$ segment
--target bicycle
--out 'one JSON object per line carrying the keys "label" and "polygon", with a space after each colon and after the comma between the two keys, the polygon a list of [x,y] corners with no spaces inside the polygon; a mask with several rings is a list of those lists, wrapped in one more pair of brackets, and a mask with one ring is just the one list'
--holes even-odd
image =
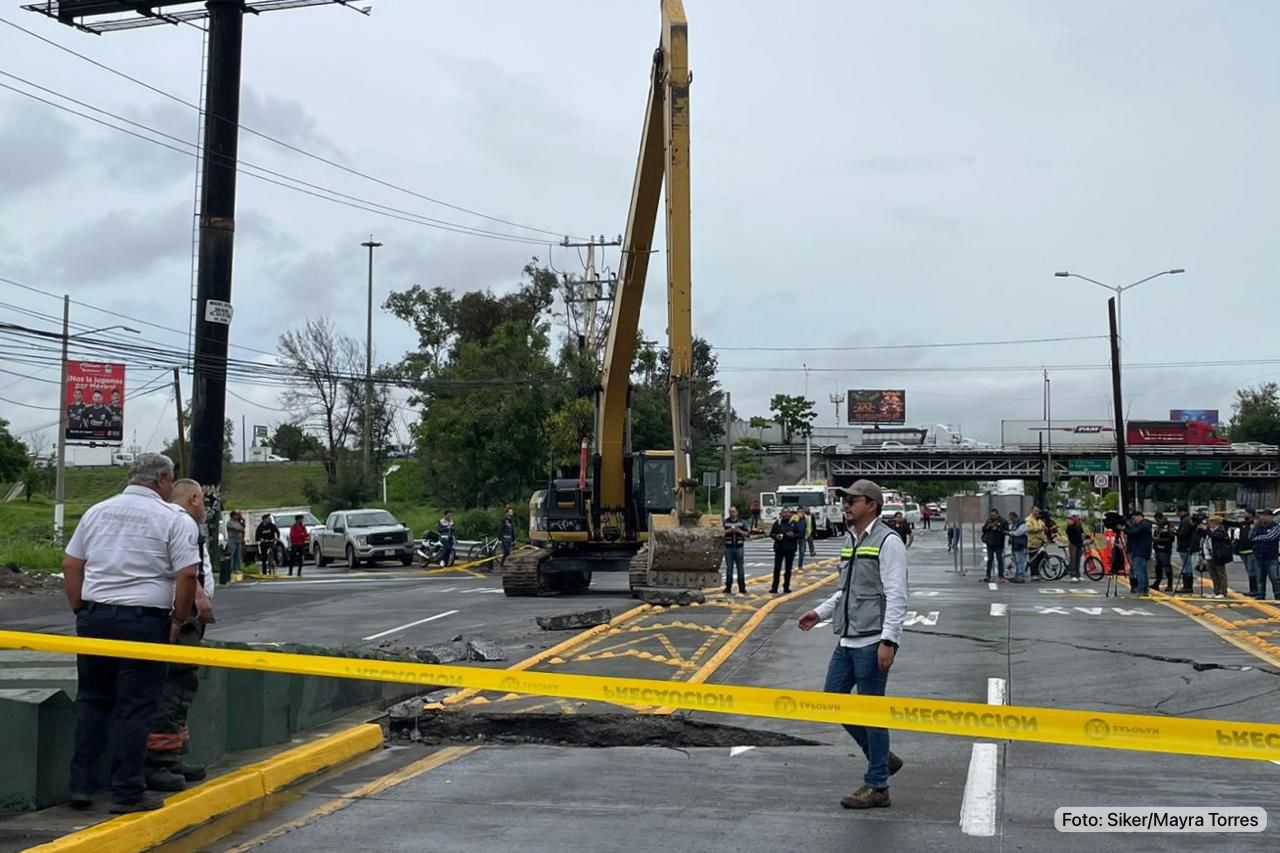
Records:
{"label": "bicycle", "polygon": [[[1026,563],[1029,573],[1032,566],[1039,560],[1038,569],[1039,576],[1045,580],[1052,581],[1057,580],[1065,575],[1067,568],[1067,561],[1062,555],[1048,552],[1049,545],[1058,543],[1047,543],[1034,551],[1028,550]],[[1011,555],[1006,559],[1005,568],[1006,577],[1016,576],[1016,568]]]}
{"label": "bicycle", "polygon": [[493,559],[497,554],[500,548],[500,539],[485,537],[481,541],[474,543],[468,548],[467,555],[468,561],[475,561]]}
{"label": "bicycle", "polygon": [[1121,551],[1122,557],[1122,563],[1118,570],[1114,566],[1111,554],[1115,549],[1103,549],[1094,544],[1089,546],[1084,558],[1084,573],[1092,581],[1100,581],[1107,575],[1115,575],[1124,577],[1129,575],[1129,565],[1128,556]]}

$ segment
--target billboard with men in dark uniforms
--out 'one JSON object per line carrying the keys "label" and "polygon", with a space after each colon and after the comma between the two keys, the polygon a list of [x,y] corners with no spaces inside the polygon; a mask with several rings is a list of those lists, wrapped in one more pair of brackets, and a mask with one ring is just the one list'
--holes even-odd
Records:
{"label": "billboard with men in dark uniforms", "polygon": [[67,382],[64,401],[67,417],[66,440],[82,442],[122,443],[125,381],[125,364],[69,361],[67,365]]}

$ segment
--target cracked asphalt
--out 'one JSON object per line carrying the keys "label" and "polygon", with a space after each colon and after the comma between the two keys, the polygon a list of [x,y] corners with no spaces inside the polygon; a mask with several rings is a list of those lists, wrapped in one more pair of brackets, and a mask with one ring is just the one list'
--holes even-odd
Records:
{"label": "cracked asphalt", "polygon": [[[321,779],[265,819],[249,821],[198,849],[346,851],[353,849],[416,850],[424,845],[481,851],[664,850],[890,849],[1130,851],[1199,849],[1206,841],[1228,850],[1274,850],[1280,842],[1280,825],[1252,835],[1059,834],[1053,827],[1054,809],[1066,806],[1276,806],[1280,764],[998,741],[990,826],[960,819],[972,795],[973,740],[911,732],[893,732],[893,748],[907,763],[893,780],[891,808],[857,813],[840,809],[839,798],[861,784],[864,761],[849,756],[853,741],[835,726],[716,714],[675,712],[690,721],[788,735],[817,745],[712,747],[616,746],[609,748],[473,741],[461,747],[399,743],[372,760]],[[940,531],[921,534],[910,554],[911,624],[888,684],[891,694],[987,702],[995,678],[1010,704],[1269,722],[1280,717],[1280,666],[1263,647],[1225,639],[1180,610],[1156,600],[1106,596],[1102,583],[1001,585],[992,591],[975,573],[955,574]],[[830,591],[828,586],[774,610],[709,677],[709,682],[819,688],[835,638],[826,631],[798,632],[793,620]],[[368,780],[395,770],[397,784],[365,796]],[[508,619],[505,599],[487,603],[499,625]],[[321,817],[313,810],[336,800],[345,807]]]}

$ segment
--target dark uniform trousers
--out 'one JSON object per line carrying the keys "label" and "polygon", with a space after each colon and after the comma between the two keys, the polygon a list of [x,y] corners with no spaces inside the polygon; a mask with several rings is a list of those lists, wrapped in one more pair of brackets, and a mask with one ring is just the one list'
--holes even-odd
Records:
{"label": "dark uniform trousers", "polygon": [[[180,763],[182,757],[188,753],[189,735],[187,723],[188,713],[199,687],[198,669],[196,665],[170,663],[157,708],[151,719],[145,762],[147,767],[171,769]],[[189,619],[180,629],[178,645],[199,646],[204,634],[204,627]]]}
{"label": "dark uniform trousers", "polygon": [[[165,683],[167,665],[159,662],[80,655],[77,659],[78,681],[78,720],[69,789],[74,793],[92,793],[101,758],[110,744],[114,750],[110,764],[112,800],[118,803],[130,803],[139,800],[145,791],[144,762],[149,725]],[[170,623],[168,610],[127,606],[88,604],[76,617],[77,635],[83,637],[161,643],[167,643]]]}

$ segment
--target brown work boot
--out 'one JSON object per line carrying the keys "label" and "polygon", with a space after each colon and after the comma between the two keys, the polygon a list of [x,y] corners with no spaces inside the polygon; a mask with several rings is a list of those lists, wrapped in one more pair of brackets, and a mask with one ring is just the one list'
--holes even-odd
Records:
{"label": "brown work boot", "polygon": [[881,807],[890,807],[889,788],[877,789],[864,785],[855,792],[841,799],[841,805],[847,809],[863,809]]}

